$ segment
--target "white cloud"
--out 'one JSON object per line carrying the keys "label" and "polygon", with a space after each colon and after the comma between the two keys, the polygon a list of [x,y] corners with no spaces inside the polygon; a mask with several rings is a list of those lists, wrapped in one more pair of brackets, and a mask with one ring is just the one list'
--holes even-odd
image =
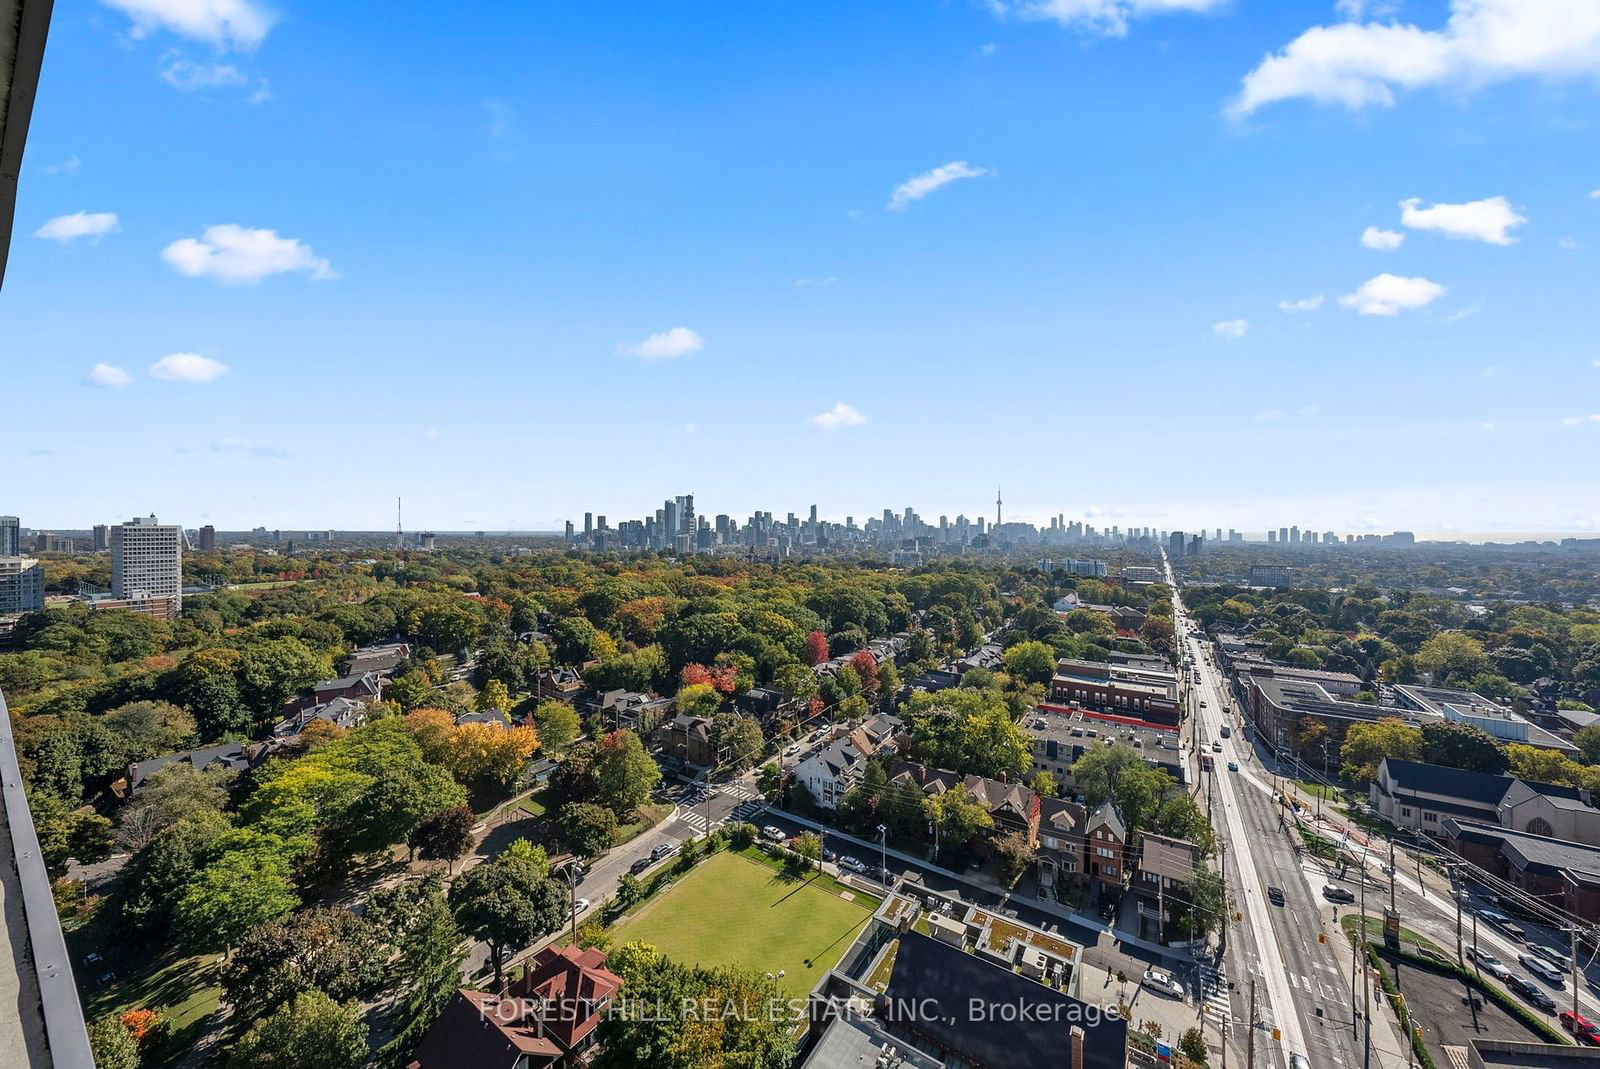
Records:
{"label": "white cloud", "polygon": [[988,7],[998,16],[1014,15],[1024,19],[1053,21],[1065,26],[1113,36],[1125,36],[1130,19],[1178,12],[1201,13],[1217,10],[1230,0],[987,0]]}
{"label": "white cloud", "polygon": [[630,355],[650,360],[677,358],[700,350],[705,346],[704,338],[696,332],[686,327],[678,326],[663,332],[653,333],[639,343],[632,345],[621,343],[616,347],[619,354]]}
{"label": "white cloud", "polygon": [[74,154],[59,163],[44,165],[41,170],[47,174],[64,174],[73,175],[77,173],[81,164],[80,158]]}
{"label": "white cloud", "polygon": [[1368,17],[1375,18],[1387,17],[1396,13],[1401,5],[1396,0],[1337,0],[1335,7],[1336,12],[1347,19],[1358,20]]}
{"label": "white cloud", "polygon": [[809,422],[821,429],[831,431],[846,427],[858,426],[867,422],[867,418],[858,410],[845,402],[839,401],[830,409],[811,417]]}
{"label": "white cloud", "polygon": [[177,89],[184,91],[197,91],[203,89],[227,88],[245,85],[248,81],[247,75],[233,64],[211,63],[196,63],[182,58],[171,61],[161,72],[162,79]]}
{"label": "white cloud", "polygon": [[1562,236],[1557,240],[1558,247],[1567,251],[1572,251],[1582,248],[1581,244],[1575,239],[1569,236]]}
{"label": "white cloud", "polygon": [[1494,432],[1496,429],[1496,424],[1492,421],[1483,421],[1478,424],[1478,428],[1485,432]]}
{"label": "white cloud", "polygon": [[228,371],[227,366],[211,358],[191,353],[175,353],[161,358],[150,369],[150,374],[157,379],[180,382],[203,383],[215,381]]}
{"label": "white cloud", "polygon": [[1570,427],[1578,426],[1588,422],[1600,423],[1600,413],[1593,413],[1586,417],[1582,416],[1570,416],[1562,419],[1562,425]]}
{"label": "white cloud", "polygon": [[259,105],[271,101],[273,97],[269,81],[263,77],[258,80],[256,88],[252,91],[247,99],[250,104]]}
{"label": "white cloud", "polygon": [[132,380],[130,374],[121,368],[103,363],[95,364],[86,377],[87,383],[99,387],[114,388],[127,386]]}
{"label": "white cloud", "polygon": [[109,212],[91,213],[81,211],[71,214],[59,216],[49,220],[35,231],[35,238],[54,240],[64,244],[83,237],[98,238],[119,228],[118,215]]}
{"label": "white cloud", "polygon": [[1231,115],[1242,118],[1274,102],[1303,98],[1356,110],[1372,106],[1393,106],[1396,91],[1441,86],[1472,88],[1525,77],[1590,79],[1600,61],[1600,6],[1589,0],[1450,0],[1450,14],[1443,28],[1430,30],[1399,22],[1351,22],[1309,28],[1282,49],[1267,56],[1244,77],[1239,93],[1227,106]]}
{"label": "white cloud", "polygon": [[1483,310],[1481,302],[1476,302],[1472,304],[1461,308],[1445,317],[1444,321],[1448,323],[1455,322],[1471,317],[1478,314]]}
{"label": "white cloud", "polygon": [[1404,242],[1405,236],[1404,232],[1393,231],[1370,226],[1364,229],[1361,236],[1361,244],[1366,248],[1378,250],[1392,250],[1399,247]]}
{"label": "white cloud", "polygon": [[1508,201],[1501,195],[1480,200],[1458,204],[1438,203],[1423,209],[1421,198],[1410,198],[1401,202],[1402,224],[1413,229],[1435,230],[1452,237],[1473,239],[1499,245],[1509,245],[1517,240],[1507,234],[1507,229],[1527,222],[1526,218],[1517,214]]}
{"label": "white cloud", "polygon": [[1393,316],[1402,310],[1422,308],[1444,294],[1447,287],[1422,277],[1405,277],[1382,273],[1366,281],[1355,292],[1338,298],[1342,306],[1356,309],[1361,315]]}
{"label": "white cloud", "polygon": [[316,281],[339,278],[327,259],[316,256],[312,248],[293,238],[282,238],[272,229],[248,229],[232,223],[207,227],[201,239],[183,238],[167,246],[162,252],[162,258],[179,273],[189,277],[210,277],[226,283],[255,283],[274,273],[303,272]]}
{"label": "white cloud", "polygon": [[1234,340],[1243,337],[1249,329],[1249,324],[1247,320],[1241,318],[1216,322],[1212,326],[1212,331],[1216,336],[1230,340]]}
{"label": "white cloud", "polygon": [[1321,308],[1324,302],[1324,297],[1321,293],[1311,297],[1291,300],[1287,299],[1278,301],[1278,307],[1283,311],[1291,314],[1316,311]]}
{"label": "white cloud", "polygon": [[133,22],[131,33],[135,38],[144,37],[159,29],[165,29],[184,37],[208,43],[220,49],[251,50],[260,44],[277,20],[275,14],[251,0],[101,0],[105,4],[126,14]]}
{"label": "white cloud", "polygon": [[1600,189],[1592,190],[1588,195],[1588,199],[1600,200]]}
{"label": "white cloud", "polygon": [[909,179],[895,189],[888,203],[888,210],[903,211],[912,203],[957,180],[980,177],[992,173],[989,169],[971,165],[965,161],[952,161]]}
{"label": "white cloud", "polygon": [[997,53],[998,45],[992,42],[982,44],[979,48],[979,55],[983,57],[992,57]]}

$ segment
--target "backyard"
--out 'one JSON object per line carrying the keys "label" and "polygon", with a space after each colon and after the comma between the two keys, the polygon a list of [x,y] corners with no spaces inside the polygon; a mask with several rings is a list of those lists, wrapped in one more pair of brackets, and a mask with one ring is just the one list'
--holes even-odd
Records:
{"label": "backyard", "polygon": [[784,872],[760,860],[732,852],[717,852],[636,912],[620,920],[612,930],[613,943],[642,939],[676,960],[710,966],[737,964],[785,976],[778,982],[784,993],[798,997],[808,993],[825,971],[837,963],[879,904],[876,898],[844,888],[830,877],[810,873],[803,877]]}

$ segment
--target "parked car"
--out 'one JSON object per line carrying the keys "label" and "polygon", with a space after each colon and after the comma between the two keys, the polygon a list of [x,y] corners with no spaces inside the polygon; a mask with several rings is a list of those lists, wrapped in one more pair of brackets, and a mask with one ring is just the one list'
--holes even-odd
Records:
{"label": "parked car", "polygon": [[652,856],[643,856],[635,860],[630,866],[630,873],[636,876],[650,867],[656,859]]}
{"label": "parked car", "polygon": [[762,828],[761,833],[762,838],[774,843],[781,843],[785,841],[786,837],[785,833],[780,829],[771,825]]}
{"label": "parked car", "polygon": [[1524,978],[1513,975],[1505,979],[1506,986],[1525,1000],[1546,1013],[1551,1013],[1555,1011],[1556,1005],[1553,999],[1540,988]]}
{"label": "parked car", "polygon": [[830,863],[834,862],[838,859],[836,852],[828,848],[823,848],[820,853],[820,857],[823,862]]}
{"label": "parked car", "polygon": [[840,857],[837,862],[838,866],[842,869],[859,874],[864,874],[867,870],[867,866],[862,862],[852,856],[846,855]]}
{"label": "parked car", "polygon": [[651,858],[652,862],[661,860],[677,852],[678,848],[678,843],[668,841],[658,844],[652,849]]}
{"label": "parked car", "polygon": [[1532,954],[1524,954],[1518,956],[1519,962],[1530,972],[1543,981],[1559,988],[1564,986],[1564,978],[1562,972],[1541,958]]}
{"label": "parked car", "polygon": [[1152,968],[1145,971],[1141,981],[1142,985],[1160,994],[1180,999],[1184,997],[1184,987],[1168,973],[1162,970]]}
{"label": "parked car", "polygon": [[1538,944],[1530,945],[1531,952],[1552,965],[1562,970],[1569,970],[1572,962],[1570,956],[1560,951],[1550,947]]}
{"label": "parked car", "polygon": [[1600,1030],[1594,1023],[1584,1016],[1570,1011],[1561,1011],[1559,1019],[1563,1029],[1574,1035],[1580,1043],[1592,1046],[1600,1046]]}
{"label": "parked car", "polygon": [[799,754],[801,750],[800,744],[795,744],[786,748],[783,752],[784,757],[793,757]]}
{"label": "parked car", "polygon": [[1283,907],[1285,903],[1284,893],[1278,886],[1269,886],[1267,889],[1267,895],[1271,903],[1275,906]]}
{"label": "parked car", "polygon": [[1467,955],[1478,964],[1479,969],[1503,981],[1507,979],[1511,974],[1508,968],[1494,955],[1474,945],[1468,948]]}
{"label": "parked car", "polygon": [[1323,886],[1323,895],[1329,901],[1345,903],[1353,902],[1356,896],[1349,889],[1332,884]]}
{"label": "parked car", "polygon": [[888,886],[893,883],[893,876],[888,870],[875,866],[868,869],[865,875],[870,879],[874,881]]}

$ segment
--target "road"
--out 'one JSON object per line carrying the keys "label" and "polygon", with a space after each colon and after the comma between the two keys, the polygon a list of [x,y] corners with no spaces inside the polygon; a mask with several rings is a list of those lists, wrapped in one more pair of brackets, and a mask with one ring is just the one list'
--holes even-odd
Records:
{"label": "road", "polygon": [[[1283,1065],[1289,1054],[1304,1054],[1315,1069],[1340,1069],[1363,1064],[1364,1051],[1354,1038],[1347,984],[1336,956],[1340,941],[1317,942],[1316,933],[1329,931],[1327,919],[1309,884],[1291,838],[1280,825],[1269,787],[1254,771],[1260,763],[1240,731],[1222,739],[1222,730],[1232,698],[1219,671],[1208,659],[1201,643],[1189,634],[1193,626],[1178,594],[1174,593],[1174,627],[1201,678],[1191,686],[1192,736],[1214,760],[1214,772],[1200,774],[1218,837],[1225,845],[1229,887],[1243,922],[1230,928],[1229,946],[1235,1013],[1249,1019],[1249,981],[1255,978],[1257,991],[1255,1047],[1259,1058],[1264,1047],[1278,1050],[1262,1064]],[[1268,887],[1281,889],[1284,905],[1275,905],[1269,900]],[[1166,565],[1168,581],[1177,589],[1170,563]],[[1280,1031],[1280,1041],[1272,1041],[1273,1025]],[[1228,772],[1228,762],[1236,763],[1240,771]]]}

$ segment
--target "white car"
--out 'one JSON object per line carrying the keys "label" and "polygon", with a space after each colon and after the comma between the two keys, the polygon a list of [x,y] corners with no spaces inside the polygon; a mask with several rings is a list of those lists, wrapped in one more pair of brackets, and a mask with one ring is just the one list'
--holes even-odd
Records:
{"label": "white car", "polygon": [[1160,994],[1180,999],[1184,997],[1184,987],[1168,973],[1162,970],[1152,968],[1145,971],[1141,981],[1142,985]]}
{"label": "white car", "polygon": [[1537,976],[1542,980],[1557,987],[1564,987],[1563,973],[1541,957],[1526,953],[1518,956],[1519,962],[1530,972]]}
{"label": "white car", "polygon": [[800,744],[795,744],[786,748],[783,752],[785,757],[793,757],[799,754],[801,749]]}
{"label": "white car", "polygon": [[852,856],[846,855],[840,857],[837,862],[838,867],[858,874],[867,872],[867,866],[862,862]]}
{"label": "white car", "polygon": [[762,828],[761,834],[763,838],[775,843],[780,843],[786,840],[785,833],[780,829],[774,826],[769,825]]}
{"label": "white car", "polygon": [[1481,970],[1503,981],[1511,975],[1510,971],[1498,958],[1474,945],[1468,948],[1467,955],[1476,962]]}
{"label": "white car", "polygon": [[586,898],[578,898],[574,904],[572,909],[573,917],[580,915],[589,908],[591,902]]}

